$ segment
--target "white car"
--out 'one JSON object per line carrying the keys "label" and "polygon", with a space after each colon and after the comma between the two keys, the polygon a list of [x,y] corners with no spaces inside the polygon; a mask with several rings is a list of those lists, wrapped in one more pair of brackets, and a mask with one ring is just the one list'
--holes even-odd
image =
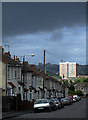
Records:
{"label": "white car", "polygon": [[44,98],[42,99],[37,99],[34,103],[34,107],[33,105],[34,112],[37,112],[42,110],[47,111],[51,111],[51,107],[49,102],[48,99]]}
{"label": "white car", "polygon": [[76,102],[76,100],[77,99],[73,98],[73,102]]}
{"label": "white car", "polygon": [[73,101],[78,101],[79,99],[80,98],[76,95],[73,95]]}

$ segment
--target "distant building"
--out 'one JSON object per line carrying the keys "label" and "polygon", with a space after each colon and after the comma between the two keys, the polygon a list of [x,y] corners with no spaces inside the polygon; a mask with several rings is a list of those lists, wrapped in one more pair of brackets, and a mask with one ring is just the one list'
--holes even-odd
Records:
{"label": "distant building", "polygon": [[73,78],[77,77],[77,68],[78,64],[75,62],[60,62],[59,65],[59,76],[61,76],[61,77],[66,79],[67,78]]}

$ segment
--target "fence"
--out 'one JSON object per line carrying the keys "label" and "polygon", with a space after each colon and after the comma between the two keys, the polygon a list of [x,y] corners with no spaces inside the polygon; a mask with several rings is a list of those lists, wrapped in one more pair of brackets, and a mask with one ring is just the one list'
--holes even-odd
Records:
{"label": "fence", "polygon": [[2,112],[6,112],[15,111],[19,111],[32,110],[33,108],[34,101],[30,101],[26,100],[22,101],[20,95],[16,95],[18,96],[12,96],[14,97],[8,96],[2,96]]}

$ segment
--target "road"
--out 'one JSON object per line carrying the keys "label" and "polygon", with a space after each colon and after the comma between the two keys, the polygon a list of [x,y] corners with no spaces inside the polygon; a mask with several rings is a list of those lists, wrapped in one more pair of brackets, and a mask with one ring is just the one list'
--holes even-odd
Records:
{"label": "road", "polygon": [[71,105],[65,106],[64,108],[56,110],[57,111],[47,112],[34,113],[30,113],[25,115],[21,115],[18,117],[15,118],[86,118],[86,99],[84,98],[83,97],[80,101],[76,102]]}

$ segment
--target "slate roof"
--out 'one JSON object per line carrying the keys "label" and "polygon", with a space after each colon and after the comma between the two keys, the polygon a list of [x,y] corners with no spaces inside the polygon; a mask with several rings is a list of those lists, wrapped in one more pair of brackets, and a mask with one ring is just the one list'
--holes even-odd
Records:
{"label": "slate roof", "polygon": [[6,64],[17,65],[21,65],[21,63],[13,59],[9,56],[5,54],[1,55],[3,56],[0,55],[1,60],[0,58],[0,60],[4,63]]}

